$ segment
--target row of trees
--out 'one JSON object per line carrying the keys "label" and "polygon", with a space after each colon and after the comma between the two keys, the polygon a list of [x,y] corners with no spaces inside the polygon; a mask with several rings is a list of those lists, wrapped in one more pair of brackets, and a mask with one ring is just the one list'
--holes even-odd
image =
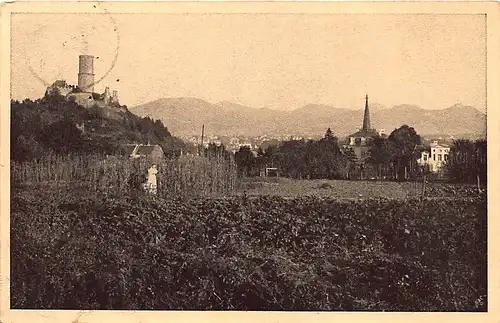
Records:
{"label": "row of trees", "polygon": [[[161,145],[167,155],[173,155],[193,150],[180,140],[172,136],[160,120],[154,120],[148,117],[140,118],[125,109],[123,120],[110,120],[91,109],[83,109],[74,102],[67,101],[61,96],[49,94],[39,100],[11,101],[11,156],[16,162],[40,158],[48,153],[62,154],[75,153],[95,153],[116,154],[120,149],[120,144],[134,142],[149,142]],[[406,124],[393,131],[388,137],[376,137],[368,143],[366,158],[362,164],[353,150],[342,146],[329,128],[321,140],[294,140],[282,142],[277,145],[268,145],[257,152],[257,156],[247,147],[242,147],[234,156],[240,175],[257,176],[262,173],[265,167],[277,167],[281,176],[300,179],[339,179],[370,178],[395,179],[402,180],[419,178],[429,171],[417,164],[422,151],[421,138],[413,128]],[[443,170],[443,174],[452,181],[470,182],[477,181],[486,182],[487,165],[486,160],[487,140],[456,140],[451,149],[450,156]],[[222,146],[211,144],[201,152],[206,157],[221,157],[230,158],[231,154]],[[98,129],[93,136],[85,135],[76,125],[86,121],[89,127]]]}
{"label": "row of trees", "polygon": [[421,138],[417,133],[414,128],[407,125],[404,125],[399,128],[394,130],[387,138],[383,137],[375,137],[370,144],[367,162],[372,168],[371,173],[372,177],[402,179],[415,178],[422,175],[423,169],[417,166],[417,159],[419,159],[422,150],[421,146]]}
{"label": "row of trees", "polygon": [[331,179],[341,179],[371,177],[389,177],[399,178],[401,173],[417,170],[416,161],[417,152],[416,148],[420,143],[420,137],[413,128],[405,125],[395,130],[388,138],[378,137],[371,141],[368,150],[368,157],[365,163],[361,163],[359,158],[352,149],[342,146],[329,128],[321,140],[295,140],[283,142],[276,146],[271,146],[264,150],[259,149],[255,158],[248,147],[243,147],[234,155],[241,174],[252,176],[258,175],[265,166],[277,167],[282,177],[316,179],[320,178]]}
{"label": "row of trees", "polygon": [[450,157],[444,168],[444,174],[451,180],[458,182],[472,182],[487,183],[487,141],[482,139],[474,141],[462,139],[454,140],[454,143],[450,150]]}
{"label": "row of trees", "polygon": [[264,162],[270,160],[272,165],[278,167],[281,175],[289,177],[296,178],[319,179],[317,178],[337,179],[344,178],[348,176],[350,170],[350,159],[347,155],[343,154],[337,138],[332,135],[327,134],[324,138],[316,141],[312,140],[306,141],[300,140],[288,141],[274,149],[267,149],[263,156]]}
{"label": "row of trees", "polygon": [[[362,163],[352,149],[341,145],[329,128],[321,140],[298,140],[286,141],[274,146],[270,146],[265,149],[259,149],[255,157],[249,147],[241,147],[239,151],[235,153],[235,159],[238,166],[239,174],[247,176],[259,176],[265,167],[277,167],[281,176],[300,179],[350,179],[369,178],[403,180],[415,180],[431,174],[428,167],[419,165],[417,161],[420,157],[423,150],[430,149],[422,146],[422,140],[414,128],[404,125],[394,130],[388,137],[376,137],[368,143],[366,159]],[[469,140],[456,140],[452,146],[449,159],[442,171],[448,180],[464,182],[473,182],[479,179],[483,184],[486,180],[486,140],[479,140],[474,142]]]}

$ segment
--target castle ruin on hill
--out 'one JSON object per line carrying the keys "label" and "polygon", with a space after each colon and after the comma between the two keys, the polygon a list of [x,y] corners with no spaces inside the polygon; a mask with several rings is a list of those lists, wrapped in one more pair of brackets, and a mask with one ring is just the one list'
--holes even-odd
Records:
{"label": "castle ruin on hill", "polygon": [[90,108],[96,106],[101,108],[120,107],[117,90],[111,92],[109,87],[106,87],[104,93],[95,93],[94,90],[95,81],[94,66],[94,56],[88,55],[79,55],[79,62],[78,85],[70,85],[64,80],[57,80],[51,85],[47,87],[46,94],[59,94],[65,97],[69,101],[74,101],[78,104],[86,108]]}

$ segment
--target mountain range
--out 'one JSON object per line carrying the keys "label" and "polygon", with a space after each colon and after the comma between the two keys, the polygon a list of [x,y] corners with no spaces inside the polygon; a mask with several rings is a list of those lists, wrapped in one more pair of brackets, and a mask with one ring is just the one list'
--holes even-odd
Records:
{"label": "mountain range", "polygon": [[[264,108],[257,109],[226,101],[219,102],[214,104],[200,99],[183,97],[179,98],[164,98],[129,108],[136,114],[161,120],[172,134],[179,136],[199,135],[203,124],[205,125],[205,133],[211,135],[243,135],[248,136],[293,134],[314,136],[321,135],[330,127],[336,136],[345,136],[358,130],[362,126],[364,106],[358,110],[345,109],[327,105],[309,104],[301,108],[290,111],[283,111]],[[384,129],[387,134],[404,124],[411,125],[420,135],[437,134],[453,136],[464,134],[473,134],[481,136],[486,134],[486,115],[473,107],[460,104],[456,104],[445,109],[433,110],[424,109],[416,105],[403,104],[388,108],[373,102],[370,106],[371,126],[379,130]]]}

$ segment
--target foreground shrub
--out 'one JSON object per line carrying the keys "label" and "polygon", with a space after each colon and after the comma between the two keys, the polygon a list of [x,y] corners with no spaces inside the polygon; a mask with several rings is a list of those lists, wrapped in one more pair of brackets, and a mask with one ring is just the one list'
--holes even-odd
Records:
{"label": "foreground shrub", "polygon": [[168,200],[145,197],[61,194],[52,195],[42,192],[17,191],[13,193],[11,213],[11,307],[16,308],[110,309],[207,309],[270,310],[457,311],[486,311],[486,201],[484,197],[453,200],[398,201],[386,199],[342,202],[324,198],[306,197],[291,199],[273,197],[181,200]]}

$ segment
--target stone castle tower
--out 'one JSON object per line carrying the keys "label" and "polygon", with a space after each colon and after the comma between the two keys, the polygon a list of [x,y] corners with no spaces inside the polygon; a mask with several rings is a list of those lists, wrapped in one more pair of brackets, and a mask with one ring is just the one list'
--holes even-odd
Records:
{"label": "stone castle tower", "polygon": [[79,55],[79,66],[78,83],[78,87],[84,92],[94,92],[94,57],[90,55]]}
{"label": "stone castle tower", "polygon": [[65,80],[57,80],[51,85],[47,87],[46,92],[48,94],[52,94],[56,93],[72,100],[83,107],[88,108],[95,106],[102,108],[110,107],[119,108],[118,93],[116,90],[111,91],[109,87],[105,87],[105,92],[101,94],[95,92],[94,56],[88,55],[79,55],[79,62],[78,85],[68,85]]}

